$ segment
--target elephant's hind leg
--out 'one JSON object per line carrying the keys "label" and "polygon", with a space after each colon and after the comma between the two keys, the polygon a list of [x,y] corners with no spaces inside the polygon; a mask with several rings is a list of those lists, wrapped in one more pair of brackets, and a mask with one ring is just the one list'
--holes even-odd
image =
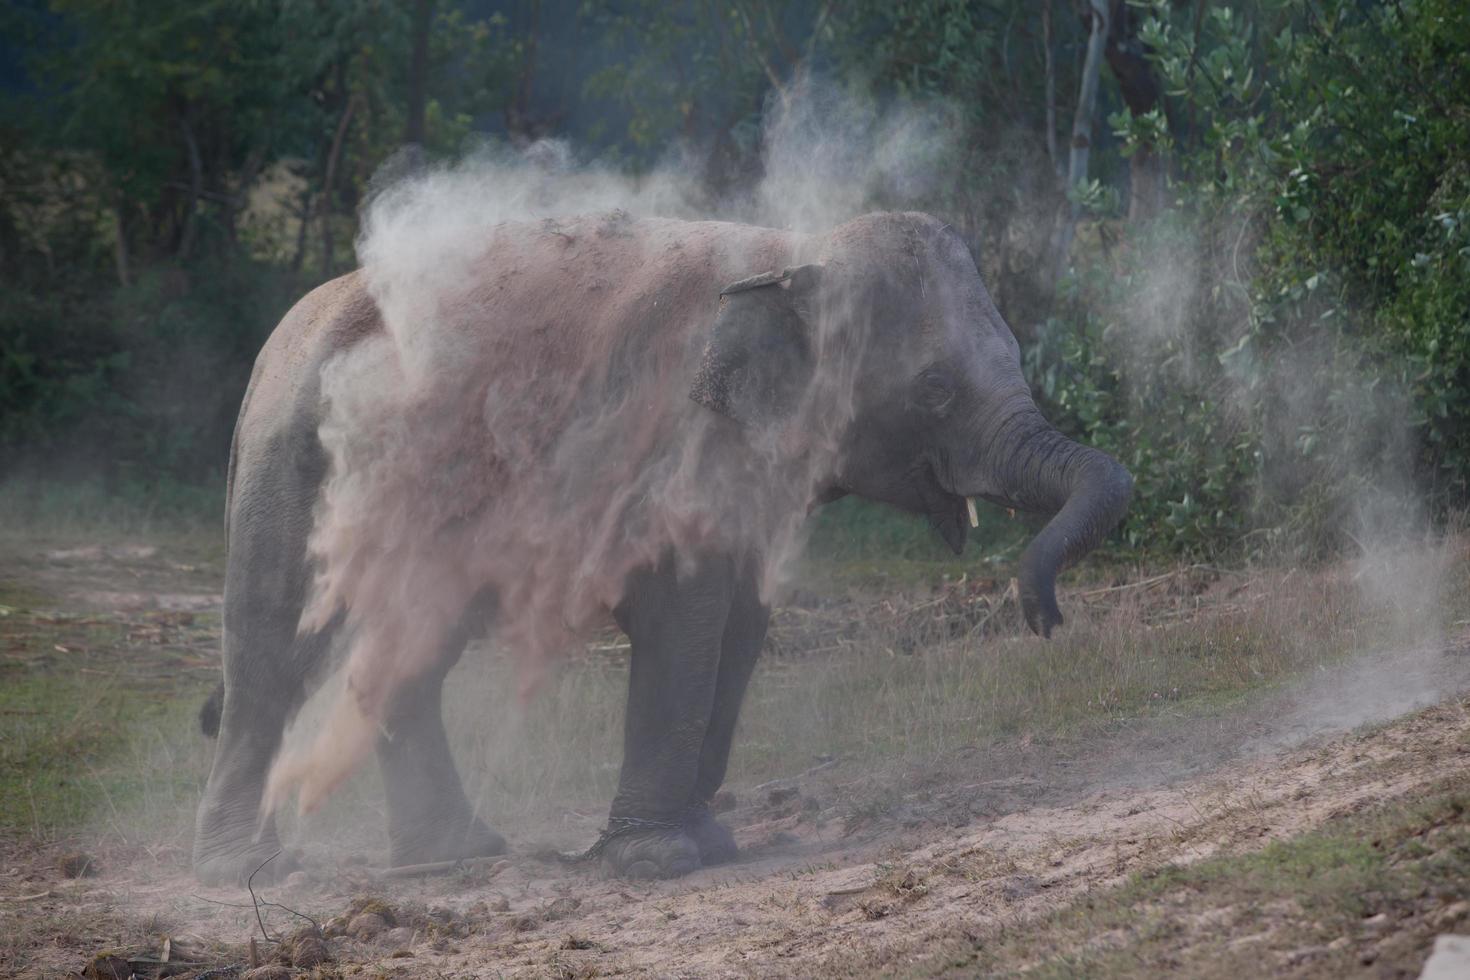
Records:
{"label": "elephant's hind leg", "polygon": [[377,753],[386,793],[391,864],[398,866],[501,854],[508,849],[504,838],[475,816],[463,790],[462,782],[453,760],[442,717],[442,690],[444,678],[460,657],[469,631],[462,628],[452,636],[436,666],[396,695],[383,735],[378,740]]}
{"label": "elephant's hind leg", "polygon": [[200,881],[209,884],[237,884],[258,871],[256,881],[269,881],[291,871],[292,857],[282,852],[273,815],[262,816],[260,806],[269,767],[279,749],[287,723],[305,698],[307,674],[322,664],[332,631],[296,638],[292,630],[273,630],[247,627],[227,634],[225,693],[213,766],[197,813],[193,853],[194,872]]}
{"label": "elephant's hind leg", "polygon": [[336,622],[317,632],[298,636],[298,626],[310,579],[306,545],[316,493],[325,465],[315,445],[314,427],[301,427],[274,440],[258,465],[240,469],[233,493],[224,607],[223,694],[213,766],[197,812],[193,857],[195,875],[205,883],[240,883],[259,867],[258,882],[290,870],[286,854],[260,866],[280,849],[273,819],[260,813],[269,768],[281,745],[286,725],[305,700],[309,684],[322,677]]}

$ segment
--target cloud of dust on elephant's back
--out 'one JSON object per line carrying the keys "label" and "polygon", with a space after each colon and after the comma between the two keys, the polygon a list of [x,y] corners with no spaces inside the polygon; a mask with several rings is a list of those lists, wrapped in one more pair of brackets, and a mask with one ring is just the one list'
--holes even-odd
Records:
{"label": "cloud of dust on elephant's back", "polygon": [[[358,246],[363,287],[381,314],[384,331],[333,358],[322,370],[321,439],[329,464],[309,548],[319,573],[301,627],[314,630],[341,613],[349,630],[348,687],[366,718],[379,719],[395,691],[440,656],[467,604],[493,593],[496,638],[525,667],[528,680],[620,599],[628,571],[715,538],[764,557],[767,584],[794,549],[818,473],[827,470],[851,398],[805,405],[807,454],[796,464],[776,441],[749,443],[740,454],[714,449],[734,424],[689,400],[688,387],[726,284],[817,257],[821,244],[804,233],[830,228],[867,209],[904,204],[904,194],[941,178],[938,115],[878,110],[814,91],[768,117],[760,185],[714,204],[677,160],[637,179],[575,161],[561,143],[539,143],[524,154],[486,148],[453,164],[384,177],[368,203]],[[845,378],[820,374],[812,391],[839,396]],[[343,752],[366,754],[371,726],[356,725],[363,738]],[[844,338],[821,335],[817,346],[838,350]],[[711,213],[745,224],[694,221]]]}
{"label": "cloud of dust on elephant's back", "polygon": [[711,538],[761,553],[783,551],[808,503],[810,474],[778,472],[775,454],[709,452],[708,443],[730,424],[687,399],[688,384],[724,283],[790,261],[798,236],[745,226],[639,219],[616,209],[584,217],[511,222],[459,236],[451,272],[414,254],[402,269],[380,263],[365,270],[388,327],[382,336],[330,362],[322,373],[325,413],[320,432],[331,463],[311,543],[321,574],[303,625],[315,628],[343,609],[354,632],[348,682],[367,713],[376,716],[396,688],[435,659],[465,606],[484,589],[496,595],[496,633],[533,672],[617,602],[629,570]]}

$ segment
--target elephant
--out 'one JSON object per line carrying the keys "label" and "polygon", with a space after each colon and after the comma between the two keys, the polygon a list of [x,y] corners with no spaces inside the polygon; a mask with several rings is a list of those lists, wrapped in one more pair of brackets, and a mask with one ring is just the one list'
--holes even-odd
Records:
{"label": "elephant", "polygon": [[[1071,441],[1044,419],[1022,374],[1019,345],[992,301],[962,236],[925,213],[879,211],[814,234],[725,222],[636,217],[620,212],[500,223],[429,258],[404,249],[402,276],[365,266],[312,291],[287,314],[259,354],[237,423],[229,466],[222,690],[205,710],[218,744],[195,824],[194,871],[203,882],[239,881],[280,849],[273,811],[293,791],[313,807],[365,757],[376,752],[385,788],[390,861],[398,865],[503,853],[507,841],[472,811],[451,755],[440,708],[442,683],[469,640],[490,631],[526,664],[527,687],[588,624],[610,615],[632,644],[621,772],[605,830],[591,851],[609,876],[671,878],[736,858],[735,840],[707,805],[724,780],[743,698],[765,636],[782,566],[812,509],[851,493],[925,518],[957,555],[964,549],[976,498],[1049,518],[1022,554],[1017,580],[1025,622],[1044,638],[1061,623],[1054,580],[1119,524],[1133,491],[1130,473],[1106,453]],[[334,638],[348,638],[347,685],[314,744],[296,755],[281,752],[286,725],[334,663]]]}

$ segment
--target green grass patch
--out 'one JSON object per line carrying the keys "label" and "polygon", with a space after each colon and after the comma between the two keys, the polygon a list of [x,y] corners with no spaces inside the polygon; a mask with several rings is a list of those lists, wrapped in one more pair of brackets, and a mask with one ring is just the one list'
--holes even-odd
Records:
{"label": "green grass patch", "polygon": [[[187,828],[207,761],[207,748],[197,730],[197,708],[216,678],[206,651],[217,639],[216,617],[156,614],[137,617],[69,615],[34,611],[21,601],[0,610],[0,828],[46,840],[84,827],[152,841]],[[15,603],[17,590],[7,589],[3,596]]]}
{"label": "green grass patch", "polygon": [[19,612],[47,605],[53,598],[50,594],[21,579],[0,577],[0,616],[6,616]]}
{"label": "green grass patch", "polygon": [[108,485],[96,478],[70,481],[18,477],[0,481],[0,540],[84,542],[106,544],[135,539],[172,543],[193,538],[219,552],[223,548],[224,492],[223,484],[187,484],[165,478],[146,480],[122,480]]}
{"label": "green grass patch", "polygon": [[[891,507],[854,497],[847,497],[822,507],[813,515],[808,551],[814,558],[836,562],[893,561],[955,563],[955,556],[924,518],[900,512]],[[965,564],[1011,560],[1018,556],[1030,534],[1024,522],[1012,519],[1001,509],[982,502],[977,504],[981,526],[970,530]]]}
{"label": "green grass patch", "polygon": [[196,716],[204,685],[195,682],[160,700],[156,691],[141,692],[119,679],[102,680],[41,673],[23,678],[6,677],[0,701],[0,828],[21,829],[42,840],[87,825],[127,835],[148,823],[147,839],[153,839],[163,807],[174,812],[167,824],[189,823],[177,814],[190,809],[201,785],[197,765],[178,767],[154,759],[166,759],[175,747],[198,738]]}

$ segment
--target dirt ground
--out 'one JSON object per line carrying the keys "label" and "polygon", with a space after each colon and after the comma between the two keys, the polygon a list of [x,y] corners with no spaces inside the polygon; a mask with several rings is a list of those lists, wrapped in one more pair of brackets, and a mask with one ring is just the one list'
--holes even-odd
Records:
{"label": "dirt ground", "polygon": [[[1125,728],[1085,744],[1043,745],[1025,740],[958,755],[922,769],[876,771],[833,758],[787,778],[730,789],[716,803],[744,849],[741,861],[666,883],[602,880],[591,865],[559,861],[527,828],[513,828],[513,854],[424,877],[386,876],[360,854],[306,855],[306,867],[280,883],[247,890],[202,888],[188,874],[187,840],[106,845],[74,836],[41,843],[7,830],[0,841],[0,944],[27,975],[255,977],[295,975],[588,977],[609,975],[698,977],[1069,973],[1014,938],[1167,869],[1187,868],[1220,856],[1245,855],[1441,786],[1470,784],[1470,630],[1461,623],[1437,650],[1411,650],[1373,661],[1373,678],[1414,676],[1422,683],[1382,688],[1375,713],[1322,713],[1323,690],[1364,693],[1351,664],[1338,674],[1265,693],[1246,710],[1208,719],[1167,717]],[[1181,910],[1167,941],[1171,957],[1207,941],[1249,945],[1263,974],[1340,975],[1342,960],[1303,943],[1287,912],[1267,904],[1247,915]],[[1428,896],[1392,951],[1378,949],[1390,936],[1367,926],[1338,942],[1364,975],[1414,975],[1437,931],[1470,931],[1470,890]],[[211,590],[170,591],[145,576],[127,590],[71,579],[72,600],[92,607],[209,610]],[[1104,949],[1128,938],[1103,932],[1083,944]],[[596,814],[579,831],[595,834]],[[75,866],[80,851],[94,867]]]}

